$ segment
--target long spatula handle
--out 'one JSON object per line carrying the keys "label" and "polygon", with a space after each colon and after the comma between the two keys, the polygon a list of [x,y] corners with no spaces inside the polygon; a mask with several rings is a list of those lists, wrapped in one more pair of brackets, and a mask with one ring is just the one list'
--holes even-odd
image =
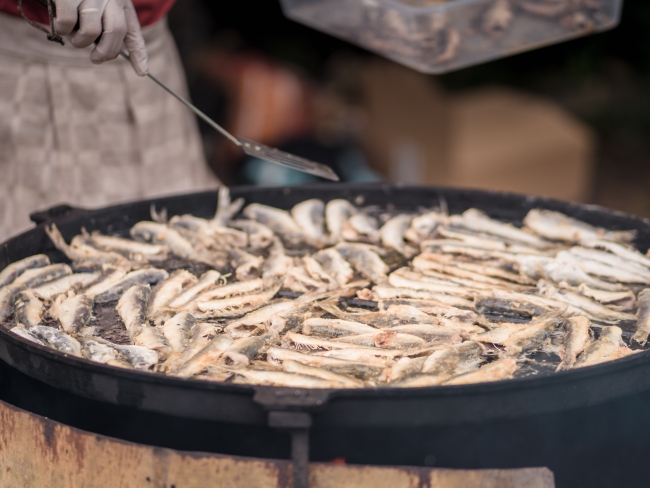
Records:
{"label": "long spatula handle", "polygon": [[[242,147],[242,144],[239,140],[218,124],[194,105],[182,96],[153,74],[148,73],[147,76],[191,110],[199,117],[220,133],[226,137],[232,142],[238,146]],[[121,50],[120,55],[124,58],[128,60],[130,55]]]}

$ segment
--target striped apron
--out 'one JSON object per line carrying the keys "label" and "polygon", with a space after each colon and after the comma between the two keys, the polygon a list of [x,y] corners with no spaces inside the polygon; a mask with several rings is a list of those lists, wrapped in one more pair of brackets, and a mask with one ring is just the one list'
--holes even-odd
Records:
{"label": "striped apron", "polygon": [[[219,184],[206,163],[195,118],[187,109],[148,79],[136,76],[127,61],[120,59],[97,66],[89,62],[89,49],[77,50],[68,43],[64,47],[48,41],[43,33],[30,26],[22,19],[0,14],[0,240],[28,228],[30,212],[63,203],[84,207],[102,206],[130,200],[214,188]],[[176,90],[186,94],[187,90],[179,57],[165,20],[143,30],[149,53],[151,71]]]}

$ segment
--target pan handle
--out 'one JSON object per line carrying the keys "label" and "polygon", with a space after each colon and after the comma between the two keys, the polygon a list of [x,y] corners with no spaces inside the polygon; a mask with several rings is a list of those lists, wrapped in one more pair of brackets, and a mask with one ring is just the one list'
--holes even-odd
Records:
{"label": "pan handle", "polygon": [[288,410],[299,411],[316,411],[324,408],[330,397],[331,392],[327,390],[315,389],[300,389],[276,387],[257,387],[253,399],[253,401],[259,404],[268,411],[284,411]]}
{"label": "pan handle", "polygon": [[87,212],[87,209],[76,207],[67,204],[63,204],[44,210],[35,212],[30,214],[30,218],[36,225],[50,224],[58,221],[66,217]]}

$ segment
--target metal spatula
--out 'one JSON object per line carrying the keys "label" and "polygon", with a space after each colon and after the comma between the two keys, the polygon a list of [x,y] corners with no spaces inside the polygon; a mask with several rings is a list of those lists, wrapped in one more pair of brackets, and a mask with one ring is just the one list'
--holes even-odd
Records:
{"label": "metal spatula", "polygon": [[[333,170],[328,166],[305,159],[243,138],[238,138],[231,134],[191,103],[151,73],[147,73],[150,78],[191,110],[199,117],[243,150],[246,154],[305,173],[311,174],[328,180],[339,181],[339,178]],[[129,55],[122,50],[121,56],[128,59]]]}
{"label": "metal spatula", "polygon": [[[190,109],[199,117],[243,150],[246,154],[302,172],[314,175],[328,180],[339,181],[339,177],[330,167],[245,139],[235,137],[201,111],[191,103],[152,74],[148,73],[148,77]],[[56,14],[56,3],[52,0],[36,0],[41,6],[48,9],[50,21],[50,30],[30,20],[22,11],[22,0],[18,0],[17,6],[23,18],[33,26],[47,33],[49,40],[64,44],[63,38],[55,32],[54,21]],[[119,55],[128,60],[130,55],[122,50]]]}

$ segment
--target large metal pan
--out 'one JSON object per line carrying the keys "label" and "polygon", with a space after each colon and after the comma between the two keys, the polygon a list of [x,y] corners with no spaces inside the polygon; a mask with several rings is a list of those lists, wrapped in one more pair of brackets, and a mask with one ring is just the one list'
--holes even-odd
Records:
{"label": "large metal pan", "polygon": [[[593,405],[650,389],[650,351],[617,361],[583,369],[534,378],[525,378],[485,384],[408,389],[314,390],[221,384],[120,369],[66,356],[52,350],[32,344],[0,329],[0,359],[23,373],[57,388],[99,401],[187,418],[246,424],[267,424],[269,411],[310,412],[314,427],[343,426],[366,427],[421,427],[522,417]],[[452,214],[473,207],[504,221],[519,223],[531,208],[544,208],[557,210],[590,223],[612,229],[638,229],[637,245],[644,250],[650,246],[650,222],[624,214],[597,207],[502,193],[453,189],[378,185],[369,186],[329,184],[287,189],[235,188],[231,196],[287,209],[304,199],[317,197],[322,199],[345,198],[366,205],[391,205],[400,210],[412,210],[445,202]],[[46,253],[55,261],[63,261],[63,256],[55,250],[44,233],[44,225],[54,218],[66,239],[76,235],[82,227],[107,233],[125,233],[137,221],[149,219],[151,205],[167,209],[169,215],[190,213],[203,217],[212,216],[216,205],[216,192],[136,202],[92,211],[80,211],[63,207],[34,216],[40,225],[0,246],[0,269],[12,262],[36,253]]]}

